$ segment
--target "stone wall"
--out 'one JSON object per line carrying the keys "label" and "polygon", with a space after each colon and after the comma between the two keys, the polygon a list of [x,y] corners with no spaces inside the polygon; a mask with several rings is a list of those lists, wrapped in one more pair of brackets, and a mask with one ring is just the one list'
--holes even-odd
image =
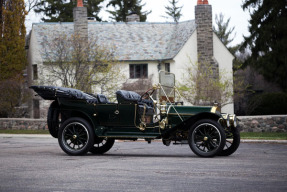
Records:
{"label": "stone wall", "polygon": [[[268,116],[240,116],[238,117],[239,121],[240,131],[243,132],[287,132],[287,115],[272,115]],[[15,130],[19,129],[22,130],[42,130],[47,129],[47,124],[46,119],[36,119],[16,118],[0,118],[0,129]]]}
{"label": "stone wall", "polygon": [[238,116],[240,129],[241,132],[287,132],[287,115],[268,115],[264,116]]}
{"label": "stone wall", "polygon": [[0,129],[9,130],[41,130],[48,129],[46,119],[37,119],[19,118],[0,118]]}

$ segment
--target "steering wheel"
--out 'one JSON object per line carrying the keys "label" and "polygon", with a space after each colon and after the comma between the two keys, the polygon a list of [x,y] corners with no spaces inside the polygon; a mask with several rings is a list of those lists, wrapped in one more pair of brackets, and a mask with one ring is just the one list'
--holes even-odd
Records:
{"label": "steering wheel", "polygon": [[145,92],[145,93],[141,95],[141,100],[144,99],[149,99],[152,94],[154,93],[155,89],[151,88],[149,89]]}

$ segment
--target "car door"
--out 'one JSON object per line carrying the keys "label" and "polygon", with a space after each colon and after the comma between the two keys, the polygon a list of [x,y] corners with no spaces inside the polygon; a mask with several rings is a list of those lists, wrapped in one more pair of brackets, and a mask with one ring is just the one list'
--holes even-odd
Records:
{"label": "car door", "polygon": [[107,126],[115,126],[119,125],[119,114],[118,105],[116,104],[97,104],[95,107],[96,113],[95,115],[98,120],[100,124],[100,125]]}
{"label": "car door", "polygon": [[118,105],[119,115],[119,125],[122,126],[134,126],[135,128],[136,117],[137,119],[136,109],[137,105],[135,104],[120,104]]}

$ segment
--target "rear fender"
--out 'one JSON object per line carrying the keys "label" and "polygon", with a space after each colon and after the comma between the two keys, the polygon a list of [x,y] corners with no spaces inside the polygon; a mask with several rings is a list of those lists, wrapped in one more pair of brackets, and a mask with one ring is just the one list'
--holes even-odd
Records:
{"label": "rear fender", "polygon": [[81,111],[75,110],[69,111],[63,110],[60,112],[64,114],[63,115],[65,118],[65,120],[72,117],[79,117],[84,119],[89,122],[92,127],[95,127],[95,125],[93,121],[90,117],[90,116],[85,113]]}

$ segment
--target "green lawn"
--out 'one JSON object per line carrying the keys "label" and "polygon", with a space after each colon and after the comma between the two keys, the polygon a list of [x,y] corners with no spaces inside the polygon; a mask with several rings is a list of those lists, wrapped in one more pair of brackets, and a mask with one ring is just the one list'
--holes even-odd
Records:
{"label": "green lawn", "polygon": [[240,132],[241,138],[242,139],[252,139],[269,140],[287,140],[287,133],[273,133],[267,132],[261,133],[263,132],[258,133],[254,132],[242,132],[241,134]]}
{"label": "green lawn", "polygon": [[[243,132],[239,135],[241,135],[241,139],[248,139],[273,140],[287,140],[287,133],[263,133],[247,132]],[[47,130],[0,130],[0,135],[1,133],[12,134],[49,134],[49,131]]]}

